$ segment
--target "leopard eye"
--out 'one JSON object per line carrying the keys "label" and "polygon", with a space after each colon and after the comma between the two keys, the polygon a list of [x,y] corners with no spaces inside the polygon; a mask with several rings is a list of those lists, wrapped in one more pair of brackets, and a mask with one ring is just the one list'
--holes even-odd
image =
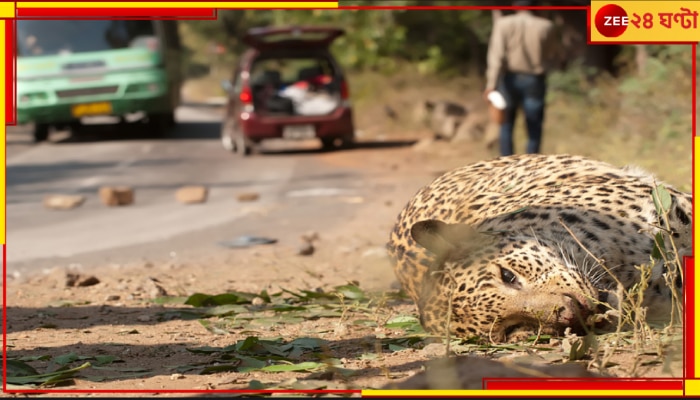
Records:
{"label": "leopard eye", "polygon": [[501,277],[504,283],[508,284],[509,285],[517,285],[518,283],[517,278],[513,272],[505,268],[500,268]]}

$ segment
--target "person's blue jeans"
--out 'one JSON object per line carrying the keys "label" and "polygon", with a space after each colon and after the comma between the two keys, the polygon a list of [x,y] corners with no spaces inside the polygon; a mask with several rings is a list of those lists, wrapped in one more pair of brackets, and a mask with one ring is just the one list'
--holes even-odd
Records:
{"label": "person's blue jeans", "polygon": [[546,85],[546,76],[520,73],[506,73],[501,80],[497,89],[505,98],[507,102],[504,121],[500,127],[500,150],[502,156],[514,154],[513,131],[518,109],[522,107],[525,116],[528,139],[526,149],[526,153],[539,153],[541,144],[543,122],[544,120]]}

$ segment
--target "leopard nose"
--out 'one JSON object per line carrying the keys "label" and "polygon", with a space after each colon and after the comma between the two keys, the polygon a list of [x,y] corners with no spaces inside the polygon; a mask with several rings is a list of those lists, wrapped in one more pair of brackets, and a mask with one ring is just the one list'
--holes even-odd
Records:
{"label": "leopard nose", "polygon": [[[564,295],[575,301],[576,305],[583,309],[589,310],[593,308],[593,301],[591,301],[591,298],[583,294],[577,293],[568,293]],[[600,296],[598,293],[598,297]]]}
{"label": "leopard nose", "polygon": [[594,306],[589,298],[581,294],[573,294],[569,293],[564,295],[571,299],[571,305],[573,308],[571,311],[577,314],[574,318],[576,319],[580,318],[583,322],[590,315],[594,313]]}

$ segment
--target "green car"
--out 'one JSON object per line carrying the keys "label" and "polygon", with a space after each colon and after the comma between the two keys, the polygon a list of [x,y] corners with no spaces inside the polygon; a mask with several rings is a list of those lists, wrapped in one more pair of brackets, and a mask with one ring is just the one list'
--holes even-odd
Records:
{"label": "green car", "polygon": [[47,141],[51,129],[77,128],[88,118],[98,116],[118,117],[121,122],[141,120],[153,125],[154,131],[164,133],[175,124],[174,111],[180,102],[180,90],[183,79],[181,58],[182,50],[176,21],[123,20],[18,20],[17,25],[17,124],[34,123],[33,137],[36,142]]}

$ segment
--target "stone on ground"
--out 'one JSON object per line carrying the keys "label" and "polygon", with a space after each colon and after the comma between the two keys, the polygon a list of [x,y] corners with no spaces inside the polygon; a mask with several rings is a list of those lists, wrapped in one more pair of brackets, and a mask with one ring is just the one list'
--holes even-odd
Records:
{"label": "stone on ground", "polygon": [[104,186],[99,189],[99,196],[101,201],[104,205],[112,207],[119,206],[124,206],[133,204],[134,200],[134,192],[133,188],[126,186]]}
{"label": "stone on ground", "polygon": [[203,203],[207,201],[208,195],[208,188],[204,186],[186,186],[177,190],[175,194],[176,200],[181,203],[186,204],[194,204]]}
{"label": "stone on ground", "polygon": [[76,208],[82,205],[85,201],[85,197],[80,195],[66,195],[56,194],[54,195],[49,195],[44,198],[43,204],[45,208],[55,210],[68,210]]}

